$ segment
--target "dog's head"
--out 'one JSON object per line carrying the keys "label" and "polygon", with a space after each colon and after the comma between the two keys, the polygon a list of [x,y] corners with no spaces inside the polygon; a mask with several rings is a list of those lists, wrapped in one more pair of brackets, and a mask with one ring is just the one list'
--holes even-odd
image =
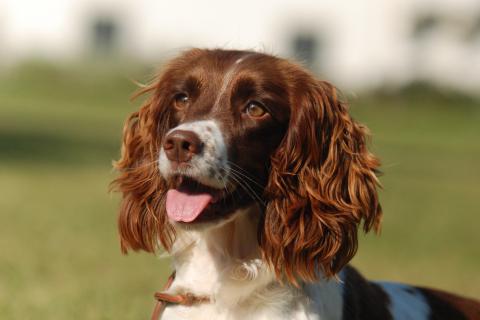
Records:
{"label": "dog's head", "polygon": [[159,242],[168,250],[174,240],[176,228],[204,229],[217,226],[250,205],[258,205],[261,210],[258,239],[265,260],[269,262],[279,277],[286,277],[289,281],[317,279],[319,267],[327,277],[334,275],[353,257],[357,247],[357,227],[362,222],[365,231],[378,226],[381,214],[376,191],[377,186],[376,169],[380,163],[366,148],[366,129],[352,120],[344,103],[340,101],[335,88],[327,82],[317,80],[303,68],[286,60],[256,52],[194,49],[186,52],[169,63],[162,74],[143,92],[150,92],[150,97],[138,112],[133,113],[125,123],[122,156],[115,166],[121,173],[115,182],[123,197],[119,220],[122,249],[155,251]]}

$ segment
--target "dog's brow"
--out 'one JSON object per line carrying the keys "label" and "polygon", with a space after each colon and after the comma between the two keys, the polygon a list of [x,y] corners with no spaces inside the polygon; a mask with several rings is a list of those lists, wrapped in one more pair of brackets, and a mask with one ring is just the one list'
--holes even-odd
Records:
{"label": "dog's brow", "polygon": [[249,57],[253,55],[252,53],[251,53],[237,59],[229,69],[228,69],[223,78],[222,85],[217,95],[215,102],[213,106],[213,110],[217,108],[221,98],[225,92],[232,79],[235,72],[238,68],[238,65]]}

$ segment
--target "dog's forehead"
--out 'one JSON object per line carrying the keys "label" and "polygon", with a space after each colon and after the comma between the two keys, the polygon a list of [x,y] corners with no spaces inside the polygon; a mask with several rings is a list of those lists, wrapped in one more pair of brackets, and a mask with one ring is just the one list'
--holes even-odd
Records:
{"label": "dog's forehead", "polygon": [[245,51],[212,51],[206,50],[174,61],[167,70],[166,84],[172,96],[179,93],[186,94],[190,100],[187,108],[175,111],[177,124],[206,120],[215,120],[221,127],[224,132],[240,131],[246,128],[253,130],[258,126],[253,122],[249,122],[247,126],[241,124],[243,120],[242,113],[250,101],[258,101],[266,106],[277,121],[284,124],[288,119],[290,112],[291,91],[288,82],[289,73],[288,64],[285,60],[260,53]]}
{"label": "dog's forehead", "polygon": [[183,68],[176,68],[176,73],[177,85],[180,84],[183,88],[187,82],[197,90],[194,107],[191,116],[221,111],[227,107],[225,103],[231,95],[235,91],[236,85],[241,79],[249,79],[258,85],[265,78],[264,74],[269,74],[268,78],[272,79],[272,71],[267,66],[269,60],[274,58],[266,55],[253,52],[243,51],[207,51],[198,56],[187,56],[187,59],[182,60]]}
{"label": "dog's forehead", "polygon": [[259,75],[265,72],[273,72],[272,68],[275,64],[273,62],[281,59],[261,53],[246,51],[204,50],[196,55],[186,54],[179,58],[179,63],[183,65],[182,68],[177,68],[176,64],[172,67],[177,70],[183,70],[184,75],[192,75],[207,81],[211,85],[216,84],[216,82],[221,81],[228,75],[232,76],[241,72],[248,72]]}

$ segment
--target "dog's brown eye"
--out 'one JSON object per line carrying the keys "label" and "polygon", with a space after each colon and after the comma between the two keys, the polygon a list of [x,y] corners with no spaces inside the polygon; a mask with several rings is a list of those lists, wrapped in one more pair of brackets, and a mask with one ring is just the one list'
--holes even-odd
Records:
{"label": "dog's brown eye", "polygon": [[257,118],[263,117],[266,113],[267,115],[267,111],[263,105],[262,106],[259,102],[251,101],[253,102],[249,102],[245,111],[250,117]]}
{"label": "dog's brown eye", "polygon": [[185,107],[189,102],[189,98],[186,94],[182,93],[180,93],[176,95],[174,99],[174,104],[176,108],[181,109]]}

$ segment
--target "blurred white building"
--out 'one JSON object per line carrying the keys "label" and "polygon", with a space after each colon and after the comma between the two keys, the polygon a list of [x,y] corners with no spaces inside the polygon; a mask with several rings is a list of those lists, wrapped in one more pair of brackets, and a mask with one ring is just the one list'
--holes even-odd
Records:
{"label": "blurred white building", "polygon": [[480,1],[476,0],[296,0],[231,1],[217,0],[200,1],[132,0],[0,0],[0,63],[11,64],[26,58],[37,56],[56,61],[71,61],[94,54],[129,57],[155,63],[166,57],[174,55],[178,50],[194,46],[253,49],[300,59],[321,75],[333,81],[343,88],[357,90],[402,84],[415,79],[425,80],[474,92],[480,91]]}

